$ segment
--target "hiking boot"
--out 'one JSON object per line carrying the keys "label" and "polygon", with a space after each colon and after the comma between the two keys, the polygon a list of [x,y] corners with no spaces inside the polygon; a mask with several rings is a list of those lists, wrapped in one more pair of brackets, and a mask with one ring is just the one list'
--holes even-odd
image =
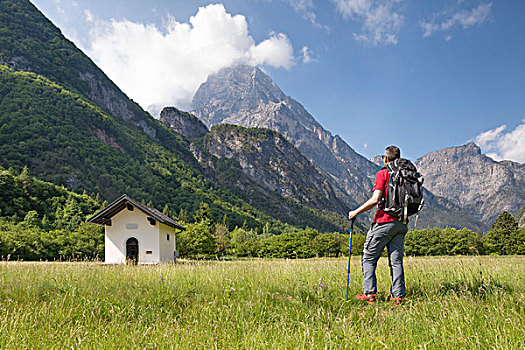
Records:
{"label": "hiking boot", "polygon": [[399,306],[401,305],[403,301],[401,297],[397,297],[395,298],[391,296],[390,295],[389,300],[393,302],[395,306]]}
{"label": "hiking boot", "polygon": [[376,294],[374,294],[366,295],[364,292],[363,294],[357,295],[354,297],[358,300],[365,301],[369,304],[375,304],[376,302]]}

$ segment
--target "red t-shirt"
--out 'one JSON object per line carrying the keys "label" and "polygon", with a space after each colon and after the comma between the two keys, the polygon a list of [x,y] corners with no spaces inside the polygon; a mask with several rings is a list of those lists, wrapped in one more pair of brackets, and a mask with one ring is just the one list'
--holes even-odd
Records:
{"label": "red t-shirt", "polygon": [[[387,169],[382,169],[376,173],[373,191],[378,190],[383,190],[382,198],[386,198],[387,193],[388,189],[389,174]],[[391,216],[383,211],[378,209],[376,213],[374,218],[373,223],[385,223],[394,221],[399,220],[399,218]]]}

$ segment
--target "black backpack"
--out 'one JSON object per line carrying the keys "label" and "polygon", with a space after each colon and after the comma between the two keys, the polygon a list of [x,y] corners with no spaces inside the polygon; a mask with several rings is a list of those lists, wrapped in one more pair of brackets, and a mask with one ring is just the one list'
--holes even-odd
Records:
{"label": "black backpack", "polygon": [[388,163],[386,167],[389,173],[388,189],[386,197],[378,207],[391,216],[402,218],[406,224],[408,216],[414,215],[420,211],[424,203],[423,192],[422,190],[423,178],[414,165],[407,159],[400,158]]}

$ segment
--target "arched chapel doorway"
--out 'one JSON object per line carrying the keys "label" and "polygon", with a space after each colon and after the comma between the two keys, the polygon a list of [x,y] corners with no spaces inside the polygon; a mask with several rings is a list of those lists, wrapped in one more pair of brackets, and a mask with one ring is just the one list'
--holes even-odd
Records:
{"label": "arched chapel doorway", "polygon": [[130,237],[126,242],[126,260],[136,264],[137,262],[138,264],[139,252],[139,244],[137,239],[133,237]]}

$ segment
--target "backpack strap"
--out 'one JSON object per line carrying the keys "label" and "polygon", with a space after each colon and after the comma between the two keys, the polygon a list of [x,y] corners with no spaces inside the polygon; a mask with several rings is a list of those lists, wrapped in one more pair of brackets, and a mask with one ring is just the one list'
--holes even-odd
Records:
{"label": "backpack strap", "polygon": [[398,161],[400,160],[398,159],[397,159],[392,162],[387,163],[385,168],[388,170],[390,176],[391,175],[396,171],[396,170],[399,166]]}
{"label": "backpack strap", "polygon": [[409,199],[405,198],[403,212],[403,224],[406,224],[408,220],[408,200]]}
{"label": "backpack strap", "polygon": [[[384,209],[385,200],[386,199],[382,197],[378,203],[377,205],[377,209],[380,210]],[[390,175],[390,173],[389,169],[385,166],[379,170],[381,171],[386,169],[389,173]],[[387,185],[388,187],[388,182]]]}

